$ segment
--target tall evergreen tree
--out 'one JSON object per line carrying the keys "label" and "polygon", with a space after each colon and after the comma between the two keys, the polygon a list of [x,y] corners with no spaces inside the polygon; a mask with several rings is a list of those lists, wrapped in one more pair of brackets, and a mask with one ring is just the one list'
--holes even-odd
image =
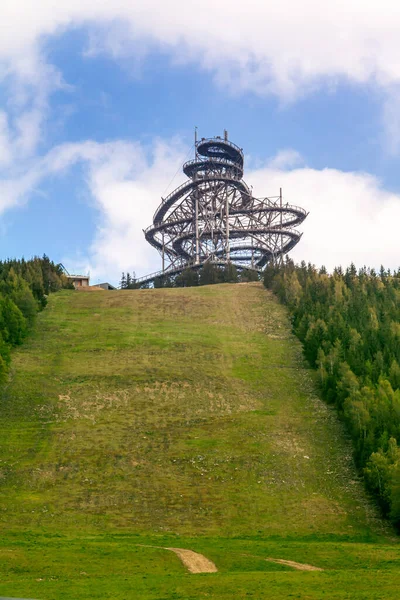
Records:
{"label": "tall evergreen tree", "polygon": [[120,283],[120,289],[126,289],[127,287],[127,282],[126,277],[124,272],[122,272]]}

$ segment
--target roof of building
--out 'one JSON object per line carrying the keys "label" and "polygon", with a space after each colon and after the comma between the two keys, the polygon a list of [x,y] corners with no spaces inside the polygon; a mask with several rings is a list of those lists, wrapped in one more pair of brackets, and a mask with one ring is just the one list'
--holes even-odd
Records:
{"label": "roof of building", "polygon": [[116,290],[117,288],[111,284],[107,282],[103,282],[105,283],[99,283],[92,286],[93,287],[106,287],[107,285],[108,289]]}

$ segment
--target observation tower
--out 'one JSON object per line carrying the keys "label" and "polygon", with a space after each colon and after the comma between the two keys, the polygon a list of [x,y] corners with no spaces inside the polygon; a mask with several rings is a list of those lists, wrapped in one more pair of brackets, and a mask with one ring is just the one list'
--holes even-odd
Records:
{"label": "observation tower", "polygon": [[175,275],[187,268],[198,269],[208,262],[223,266],[232,263],[239,269],[250,269],[260,272],[269,261],[277,262],[298,243],[302,234],[294,228],[303,222],[308,213],[302,208],[283,203],[281,189],[278,196],[258,198],[254,197],[251,189],[243,180],[244,151],[229,140],[226,130],[223,137],[195,139],[195,158],[184,163],[183,172],[189,179],[164,198],[154,214],[153,223],[144,232],[146,240],[161,253],[162,261],[162,270],[137,280],[141,284],[151,283],[157,277]]}

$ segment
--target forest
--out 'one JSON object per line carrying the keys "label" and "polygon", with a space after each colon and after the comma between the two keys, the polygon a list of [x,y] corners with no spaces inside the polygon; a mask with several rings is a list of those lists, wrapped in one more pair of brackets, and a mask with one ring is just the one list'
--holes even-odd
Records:
{"label": "forest", "polygon": [[329,275],[323,266],[319,271],[312,265],[302,262],[299,266],[288,260],[282,267],[268,266],[264,273],[264,284],[289,308],[294,332],[302,342],[307,360],[317,371],[320,390],[326,401],[335,406],[340,416],[345,422],[353,441],[356,464],[364,476],[367,487],[377,500],[384,514],[400,528],[400,285],[400,270],[392,272],[381,267],[379,272],[364,267],[358,270],[353,264],[344,271],[339,266]]}
{"label": "forest", "polygon": [[34,323],[37,313],[46,306],[48,294],[71,286],[63,272],[61,265],[54,264],[45,254],[42,258],[36,257],[27,261],[23,259],[19,260],[11,259],[0,262],[0,383],[5,381],[9,369],[11,348],[21,344]]}

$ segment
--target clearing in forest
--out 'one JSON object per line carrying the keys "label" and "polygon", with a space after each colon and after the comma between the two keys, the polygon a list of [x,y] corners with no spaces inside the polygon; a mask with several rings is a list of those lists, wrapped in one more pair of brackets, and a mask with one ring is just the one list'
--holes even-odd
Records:
{"label": "clearing in forest", "polygon": [[[368,500],[353,465],[350,445],[334,412],[317,397],[312,374],[304,364],[300,345],[291,333],[286,310],[258,283],[242,285],[219,285],[185,289],[143,290],[80,293],[65,291],[52,296],[31,337],[13,356],[13,376],[0,394],[0,490],[0,595],[47,599],[66,598],[154,599],[243,598],[324,598],[398,598],[400,555],[395,534],[383,523]],[[182,562],[185,549],[204,556],[218,571],[199,574],[189,571]],[[321,570],[296,571],[294,564],[314,566]]]}

